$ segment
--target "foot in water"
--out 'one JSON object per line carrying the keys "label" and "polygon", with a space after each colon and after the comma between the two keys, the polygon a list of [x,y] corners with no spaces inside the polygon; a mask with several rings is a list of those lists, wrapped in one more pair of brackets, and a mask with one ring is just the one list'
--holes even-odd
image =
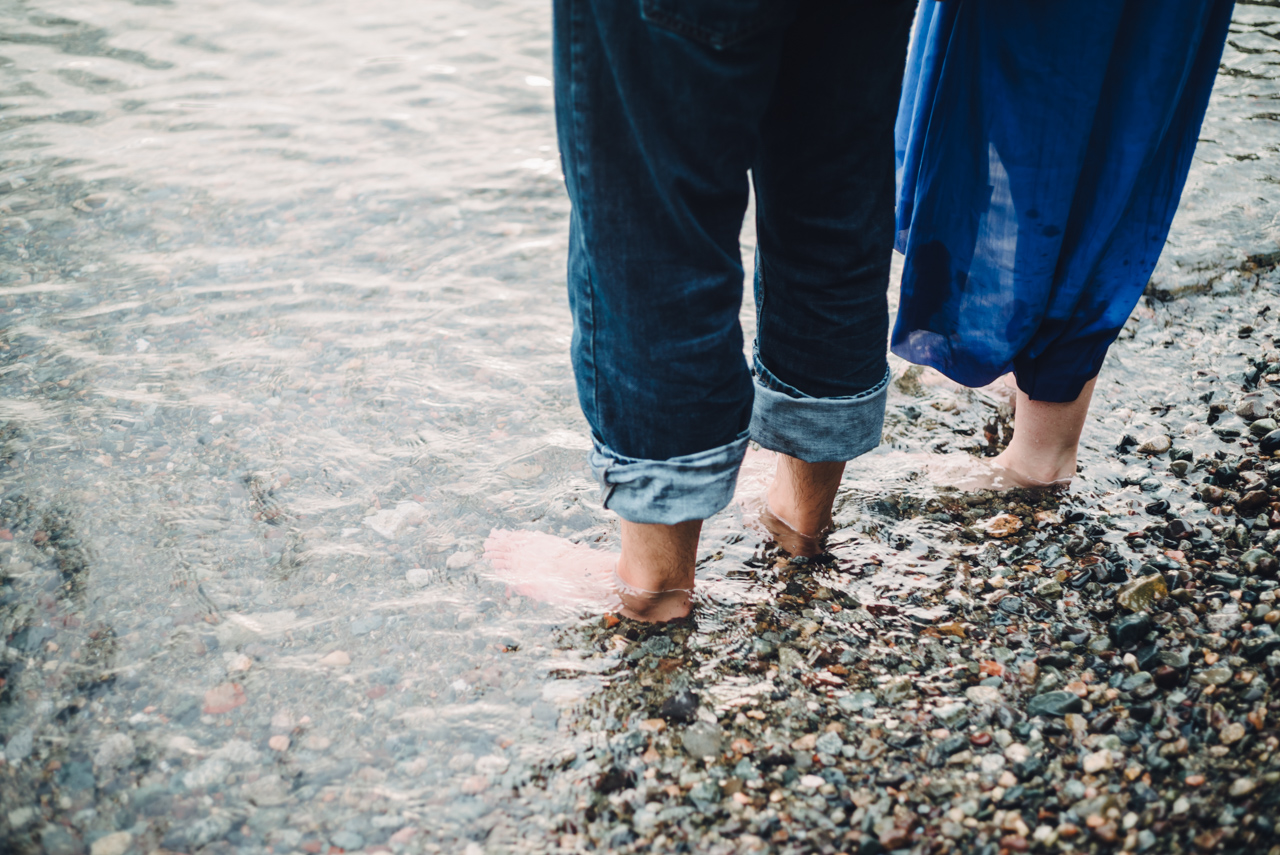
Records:
{"label": "foot in water", "polygon": [[748,526],[761,529],[789,554],[799,557],[814,557],[824,553],[824,538],[832,526],[829,508],[815,522],[812,534],[802,531],[800,526],[792,524],[773,510],[775,506],[782,507],[786,502],[790,483],[781,469],[782,456],[775,452],[762,449],[749,448],[740,469],[735,496]]}
{"label": "foot in water", "polygon": [[519,594],[555,605],[575,607],[603,614],[616,612],[633,619],[651,622],[661,622],[685,617],[691,609],[692,588],[658,592],[643,590],[628,584],[618,576],[619,554],[595,549],[541,532],[515,531],[494,529],[486,541],[484,554],[494,570],[493,579],[506,583]]}
{"label": "foot in water", "polygon": [[996,457],[988,459],[975,458],[967,454],[953,454],[925,460],[925,467],[931,480],[937,485],[951,487],[964,492],[993,491],[997,492],[1013,489],[1059,489],[1068,487],[1073,479],[1070,474],[1059,478],[1038,479],[1025,474],[1018,468],[1018,461],[1008,459],[1007,450]]}

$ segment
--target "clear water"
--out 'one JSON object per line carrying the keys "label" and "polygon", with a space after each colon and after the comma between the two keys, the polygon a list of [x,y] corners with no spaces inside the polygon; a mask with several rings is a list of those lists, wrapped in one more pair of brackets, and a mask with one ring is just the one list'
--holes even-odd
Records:
{"label": "clear water", "polygon": [[[0,612],[2,627],[0,837],[17,851],[51,851],[49,828],[66,825],[85,843],[125,831],[134,850],[311,851],[379,845],[429,851],[559,844],[582,810],[575,787],[594,772],[579,754],[617,730],[608,695],[628,673],[619,652],[578,643],[586,618],[513,595],[486,577],[479,550],[493,527],[534,529],[609,547],[617,534],[584,465],[585,435],[566,358],[570,328],[562,282],[568,207],[559,176],[551,108],[549,8],[543,0],[402,2],[12,1],[0,5]],[[1181,383],[1212,337],[1213,315],[1243,304],[1243,259],[1280,250],[1280,9],[1242,4],[1187,196],[1161,272],[1171,282],[1214,285],[1225,308],[1194,301],[1143,309],[1103,375],[1108,389],[1087,434],[1081,490],[1121,510],[1136,503],[1111,455],[1116,430],[1171,430],[1147,404],[1191,394]],[[926,388],[919,397],[895,390],[885,449],[851,468],[840,517],[851,537],[843,558],[862,561],[893,537],[914,547],[847,584],[864,598],[944,586],[947,525],[876,517],[880,495],[931,495],[902,449],[976,450],[995,407],[978,395]],[[772,592],[747,565],[761,545],[733,507],[707,524],[696,635],[715,660],[745,641],[744,613]],[[742,685],[703,664],[710,695],[731,699]]]}

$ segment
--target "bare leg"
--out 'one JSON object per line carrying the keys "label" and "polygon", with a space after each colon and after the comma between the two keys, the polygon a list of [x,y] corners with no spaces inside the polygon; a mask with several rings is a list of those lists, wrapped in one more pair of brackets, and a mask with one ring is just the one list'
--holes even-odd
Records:
{"label": "bare leg", "polygon": [[1018,390],[1014,421],[1014,437],[1008,446],[990,464],[1010,481],[1005,486],[1042,486],[1069,483],[1075,473],[1079,441],[1096,381],[1096,377],[1087,383],[1077,400],[1066,403],[1050,403],[1032,400],[1024,393]]}
{"label": "bare leg", "polygon": [[670,525],[633,523],[624,520],[621,524],[622,553],[617,566],[617,574],[622,583],[619,593],[624,604],[623,614],[634,619],[658,622],[681,618],[690,612],[698,541],[703,521],[697,520]]}
{"label": "bare leg", "polygon": [[760,519],[782,547],[793,555],[812,556],[822,553],[821,539],[832,526],[832,509],[845,467],[844,461],[810,463],[779,453],[776,475],[769,489],[767,506]]}

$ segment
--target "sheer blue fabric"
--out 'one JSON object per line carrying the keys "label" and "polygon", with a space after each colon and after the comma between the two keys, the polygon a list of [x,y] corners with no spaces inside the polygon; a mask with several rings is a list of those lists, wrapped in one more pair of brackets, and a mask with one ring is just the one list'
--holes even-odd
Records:
{"label": "sheer blue fabric", "polygon": [[1036,401],[1071,401],[1094,375],[1143,291],[1164,244],[1187,174],[1230,22],[1233,0],[922,0],[913,32],[896,131],[898,175],[897,248],[906,255],[900,311],[891,342],[893,352],[910,361],[931,366],[964,385],[981,386],[1012,370],[1020,388]]}

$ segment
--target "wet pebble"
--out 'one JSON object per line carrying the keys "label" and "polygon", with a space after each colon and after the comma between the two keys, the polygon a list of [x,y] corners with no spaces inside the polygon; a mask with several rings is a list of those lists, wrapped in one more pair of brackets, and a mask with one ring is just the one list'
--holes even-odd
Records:
{"label": "wet pebble", "polygon": [[224,683],[211,689],[205,693],[204,700],[203,712],[212,715],[224,714],[231,711],[247,702],[247,698],[241,685],[236,683]]}
{"label": "wet pebble", "polygon": [[94,755],[94,766],[99,768],[114,769],[128,765],[135,758],[135,748],[133,740],[128,734],[117,733],[105,738],[100,744]]}
{"label": "wet pebble", "polygon": [[1140,453],[1152,455],[1161,455],[1167,453],[1172,446],[1172,441],[1169,436],[1162,434],[1156,434],[1143,439],[1137,449]]}
{"label": "wet pebble", "polygon": [[1129,611],[1136,612],[1144,611],[1157,602],[1165,598],[1168,594],[1167,585],[1162,575],[1152,575],[1139,578],[1124,586],[1117,595],[1117,600],[1122,607]]}
{"label": "wet pebble", "polygon": [[688,689],[682,689],[669,697],[660,705],[659,714],[666,720],[679,723],[694,721],[699,704],[699,697]]}
{"label": "wet pebble", "polygon": [[40,841],[45,855],[85,855],[85,846],[78,836],[71,830],[59,825],[47,825],[41,830]]}
{"label": "wet pebble", "polygon": [[681,738],[684,749],[691,757],[698,758],[713,756],[718,756],[722,749],[724,739],[722,730],[716,725],[707,722],[699,721],[687,726]]}
{"label": "wet pebble", "polygon": [[1130,647],[1138,643],[1150,630],[1151,623],[1148,615],[1143,612],[1116,619],[1109,623],[1108,630],[1111,640],[1120,648]]}
{"label": "wet pebble", "polygon": [[1027,705],[1028,715],[1041,715],[1061,717],[1069,713],[1077,713],[1083,711],[1083,700],[1074,692],[1058,690],[1044,693],[1032,697]]}
{"label": "wet pebble", "polygon": [[128,831],[119,831],[99,838],[93,842],[90,848],[90,855],[124,855],[132,845],[133,835]]}
{"label": "wet pebble", "polygon": [[1257,787],[1255,780],[1249,777],[1241,777],[1233,780],[1229,787],[1229,795],[1234,798],[1239,798],[1251,794]]}

